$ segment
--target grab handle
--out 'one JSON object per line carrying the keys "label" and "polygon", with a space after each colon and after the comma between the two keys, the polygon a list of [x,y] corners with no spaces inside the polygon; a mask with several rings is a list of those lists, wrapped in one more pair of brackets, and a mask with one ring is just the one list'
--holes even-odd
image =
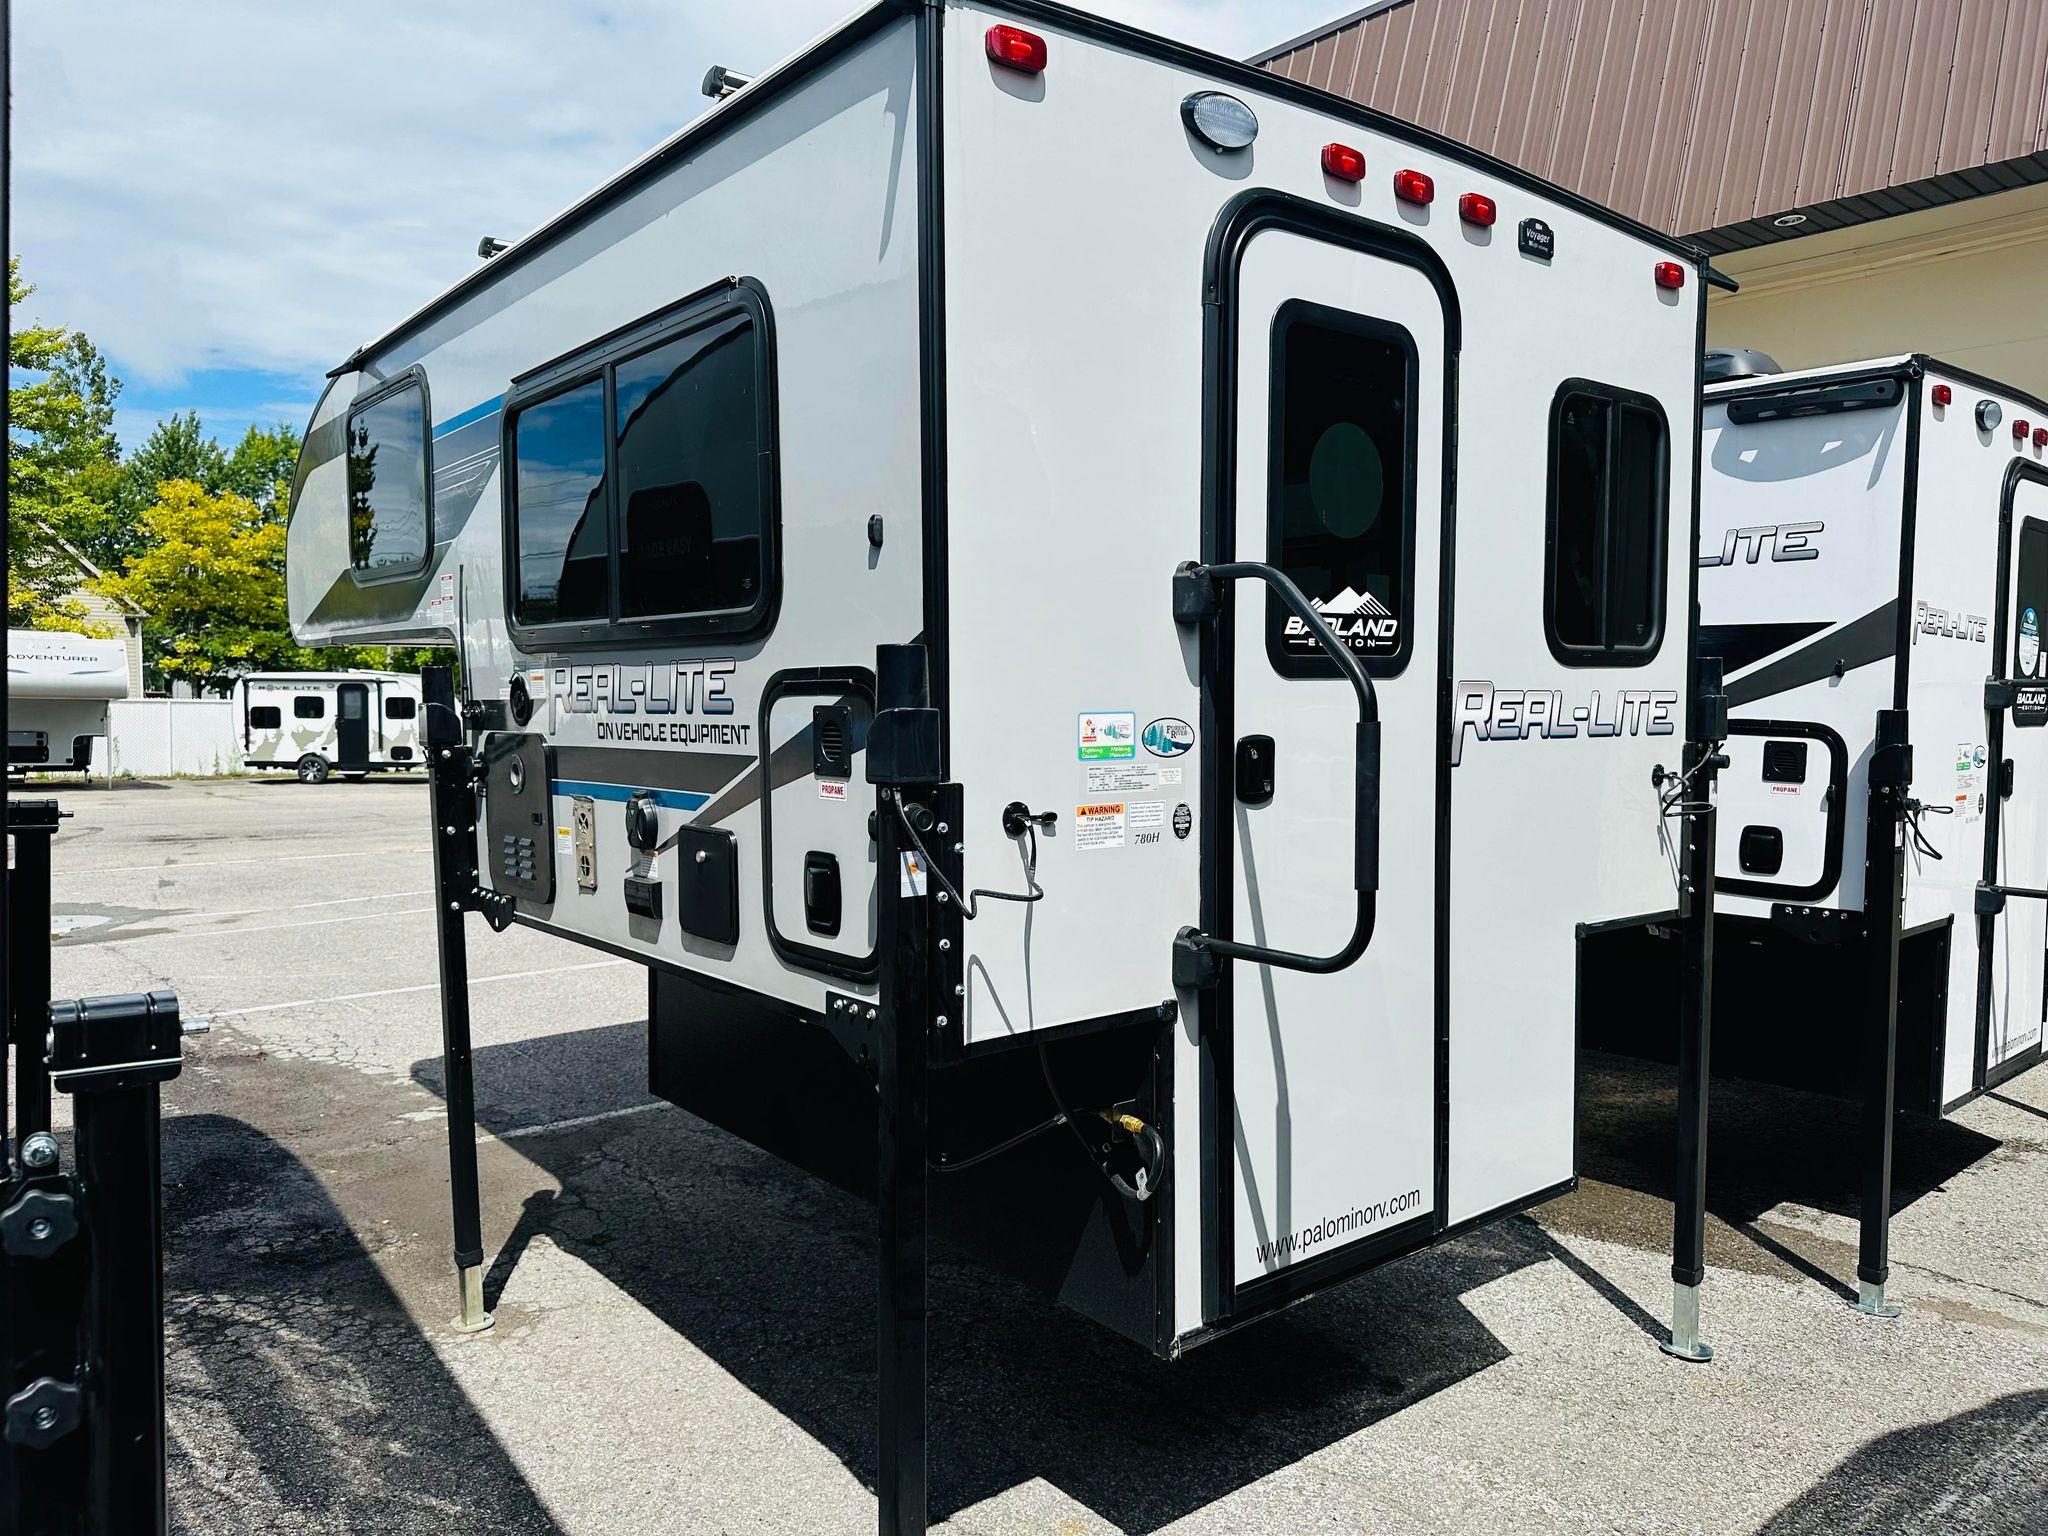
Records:
{"label": "grab handle", "polygon": [[1284,969],[1323,974],[1343,970],[1365,952],[1374,931],[1380,857],[1380,728],[1374,684],[1351,648],[1338,638],[1299,587],[1283,571],[1265,562],[1238,561],[1208,565],[1183,561],[1173,577],[1173,613],[1177,623],[1194,624],[1213,619],[1221,610],[1225,583],[1248,578],[1262,580],[1299,619],[1353,688],[1359,709],[1354,751],[1354,885],[1358,904],[1352,934],[1342,948],[1330,955],[1314,956],[1221,938],[1192,927],[1183,928],[1175,939],[1174,973],[1176,985],[1198,987],[1214,983],[1219,958],[1240,959]]}

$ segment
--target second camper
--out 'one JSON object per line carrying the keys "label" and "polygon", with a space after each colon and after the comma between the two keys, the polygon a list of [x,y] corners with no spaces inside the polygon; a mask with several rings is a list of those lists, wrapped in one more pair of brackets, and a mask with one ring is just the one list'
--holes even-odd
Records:
{"label": "second camper", "polygon": [[347,671],[320,673],[258,673],[242,678],[235,688],[236,718],[247,768],[292,770],[303,782],[323,783],[333,772],[358,779],[374,772],[418,770],[422,765],[420,726],[421,697],[419,676],[391,672]]}

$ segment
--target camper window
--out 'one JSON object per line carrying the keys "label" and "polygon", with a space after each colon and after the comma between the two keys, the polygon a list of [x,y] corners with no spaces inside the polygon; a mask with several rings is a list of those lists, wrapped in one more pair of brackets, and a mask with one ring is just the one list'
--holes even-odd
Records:
{"label": "camper window", "polygon": [[350,559],[358,582],[414,575],[425,567],[430,546],[427,459],[427,426],[425,393],[417,378],[409,376],[352,408],[347,422]]}
{"label": "camper window", "polygon": [[508,546],[515,631],[521,639],[554,644],[601,643],[611,638],[754,631],[769,617],[776,560],[768,310],[756,287],[742,282],[585,350],[515,385],[508,408]]}
{"label": "camper window", "polygon": [[253,730],[273,730],[281,727],[281,713],[279,707],[274,705],[258,705],[249,708],[247,718],[248,724]]}
{"label": "camper window", "polygon": [[[1376,676],[1400,672],[1409,654],[1410,588],[1413,566],[1416,351],[1411,335],[1399,326],[1298,301],[1283,306],[1273,327],[1273,405],[1269,489],[1268,557],[1298,584]],[[1334,676],[1334,665],[1292,612],[1270,593],[1267,606],[1267,651],[1275,670],[1286,677]]]}
{"label": "camper window", "polygon": [[411,720],[416,717],[417,701],[409,696],[390,696],[384,700],[384,715],[387,720]]}
{"label": "camper window", "polygon": [[293,699],[293,712],[296,719],[319,720],[325,718],[325,702],[322,696],[298,695]]}
{"label": "camper window", "polygon": [[1664,413],[1651,397],[1573,379],[1558,391],[1551,414],[1549,502],[1545,583],[1546,630],[1551,653],[1568,665],[1642,665],[1654,656],[1660,644],[1664,618],[1669,441]]}

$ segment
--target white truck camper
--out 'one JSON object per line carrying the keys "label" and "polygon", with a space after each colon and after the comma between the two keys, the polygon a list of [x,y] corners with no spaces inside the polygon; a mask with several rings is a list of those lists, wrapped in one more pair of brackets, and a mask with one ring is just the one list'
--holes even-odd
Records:
{"label": "white truck camper", "polygon": [[359,779],[373,772],[414,771],[424,768],[420,724],[422,702],[421,681],[418,675],[365,671],[249,674],[237,682],[234,692],[235,716],[247,769],[293,771],[303,782],[322,783],[333,773]]}
{"label": "white truck camper", "polygon": [[2048,722],[2048,668],[2039,633],[2048,611],[2048,403],[1922,355],[1783,373],[1764,355],[1737,351],[1720,360],[1705,394],[1699,568],[1700,648],[1724,666],[1730,719],[1718,794],[1714,1064],[1727,1073],[1863,1097],[1869,1130],[1859,1277],[1866,1306],[1882,1307],[1893,1108],[1940,1116],[2041,1059],[2048,984]]}
{"label": "white truck camper", "polygon": [[[1695,687],[1690,625],[1706,268],[1699,252],[1490,158],[1317,90],[1057,5],[879,4],[723,98],[688,128],[341,363],[312,416],[288,524],[291,621],[303,642],[456,645],[466,698],[428,672],[457,1258],[466,1322],[483,1326],[462,908],[536,927],[647,965],[653,1090],[881,1206],[881,1529],[923,1530],[924,1239],[928,1221],[1162,1358],[1574,1183],[1576,995],[1583,934],[1652,920],[1698,936],[1687,975],[1702,980],[1710,878],[1672,786],[1711,779],[1712,696]],[[1697,1356],[1698,1247],[1680,1238],[1677,1345]]]}
{"label": "white truck camper", "polygon": [[68,632],[11,629],[7,630],[8,766],[13,773],[75,771],[90,775],[94,740],[109,737],[110,702],[130,696],[129,654],[123,641]]}

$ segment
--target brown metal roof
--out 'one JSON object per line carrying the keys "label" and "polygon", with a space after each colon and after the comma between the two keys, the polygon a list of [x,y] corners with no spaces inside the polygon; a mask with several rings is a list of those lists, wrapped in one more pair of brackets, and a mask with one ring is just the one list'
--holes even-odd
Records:
{"label": "brown metal roof", "polygon": [[1673,234],[1690,234],[1716,250],[1787,237],[1770,219],[1787,211],[1807,214],[1800,235],[2048,179],[2048,0],[1383,0],[1253,61],[1468,143]]}

